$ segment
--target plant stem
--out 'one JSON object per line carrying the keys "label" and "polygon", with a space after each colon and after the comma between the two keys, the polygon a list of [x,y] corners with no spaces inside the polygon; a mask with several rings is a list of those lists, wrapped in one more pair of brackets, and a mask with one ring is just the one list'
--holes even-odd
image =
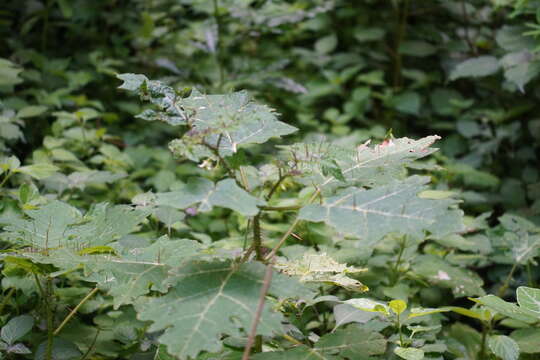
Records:
{"label": "plant stem", "polygon": [[89,355],[93,349],[94,347],[100,332],[101,331],[100,328],[97,328],[96,334],[93,339],[93,340],[85,354],[82,356],[80,360],[85,360]]}
{"label": "plant stem", "polygon": [[39,279],[38,275],[35,273],[33,273],[39,291],[43,299],[45,306],[47,326],[47,339],[45,356],[44,360],[52,360],[53,331],[53,315],[52,311],[49,297],[52,292],[52,282],[50,278],[47,278],[47,285],[46,290],[44,290]]}
{"label": "plant stem", "polygon": [[66,317],[53,333],[55,335],[57,335],[62,329],[76,313],[81,306],[99,290],[96,286],[95,288],[90,291],[76,306]]}
{"label": "plant stem", "polygon": [[13,173],[12,171],[8,171],[4,177],[4,178],[0,184],[0,188],[2,188],[10,177],[11,177]]}
{"label": "plant stem", "polygon": [[514,264],[511,269],[510,273],[509,273],[500,289],[499,288],[498,295],[499,297],[503,297],[505,295],[504,294],[508,288],[513,275],[516,269],[517,269],[518,263],[514,263]]}
{"label": "plant stem", "polygon": [[262,252],[261,250],[262,242],[260,224],[260,213],[261,215],[260,211],[253,219],[253,244],[255,251],[256,256],[256,260],[261,261],[263,260]]}
{"label": "plant stem", "polygon": [[272,197],[279,187],[285,178],[287,178],[288,175],[281,176],[281,171],[280,170],[280,175],[278,180],[273,186],[269,192],[266,196],[266,200],[268,200]]}
{"label": "plant stem", "polygon": [[298,210],[302,208],[302,206],[298,205],[294,205],[290,206],[259,206],[259,210],[260,209],[264,211],[293,211]]}
{"label": "plant stem", "polygon": [[399,279],[399,268],[401,261],[402,256],[406,247],[406,240],[405,242],[404,240],[400,242],[400,247],[397,259],[393,269],[393,274],[392,285],[396,285],[395,284]]}
{"label": "plant stem", "polygon": [[264,279],[259,298],[259,300],[255,315],[253,319],[250,331],[247,342],[245,346],[243,355],[241,360],[249,360],[251,349],[255,341],[256,333],[259,321],[263,311],[264,307],[265,299],[271,283],[273,271],[272,264],[267,264]]}
{"label": "plant stem", "polygon": [[486,351],[486,344],[487,336],[491,331],[491,320],[487,323],[483,322],[482,327],[482,335],[481,342],[480,355],[480,359],[485,359]]}
{"label": "plant stem", "polygon": [[399,336],[400,342],[400,346],[403,347],[404,345],[402,333],[402,330],[400,320],[400,314],[397,314],[397,324]]}
{"label": "plant stem", "polygon": [[7,295],[4,296],[0,305],[0,315],[1,315],[5,306],[15,291],[15,288],[10,288],[10,289],[7,294]]}
{"label": "plant stem", "polygon": [[[294,230],[300,221],[300,218],[297,216],[286,232],[282,237],[278,243],[266,257],[265,260],[269,261],[270,260],[275,257],[275,256],[282,245],[283,245],[290,235]],[[308,201],[308,204],[315,200],[319,194],[321,189],[317,189]]]}

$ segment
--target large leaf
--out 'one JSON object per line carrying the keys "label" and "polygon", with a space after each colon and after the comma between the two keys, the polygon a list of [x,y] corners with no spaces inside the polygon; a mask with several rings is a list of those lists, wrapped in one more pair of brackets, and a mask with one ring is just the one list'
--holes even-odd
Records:
{"label": "large leaf", "polygon": [[476,273],[462,268],[451,265],[440,258],[430,255],[421,255],[416,258],[412,270],[418,275],[424,278],[429,282],[435,285],[451,289],[453,293],[456,297],[485,295],[482,287],[483,281]]}
{"label": "large leaf", "polygon": [[289,350],[284,351],[260,353],[253,356],[253,360],[276,360],[280,359],[301,360],[311,360],[356,359],[358,360],[371,359],[371,356],[384,354],[386,349],[386,340],[381,334],[355,326],[350,326],[345,329],[340,329],[332,333],[323,336],[312,348],[305,346],[299,346]]}
{"label": "large leaf", "polygon": [[540,353],[540,328],[524,328],[516,330],[511,333],[511,338],[516,341],[519,347],[521,353]]}
{"label": "large leaf", "polygon": [[9,345],[11,345],[18,340],[28,333],[32,328],[34,324],[34,320],[31,316],[27,315],[22,315],[13,318],[5,325],[2,328],[0,333],[1,335],[1,339]]}
{"label": "large leaf", "polygon": [[540,289],[521,286],[517,290],[517,300],[520,307],[525,310],[535,315],[540,320]]}
{"label": "large leaf", "polygon": [[495,73],[499,70],[500,66],[499,62],[496,57],[490,56],[480,56],[480,57],[468,59],[458,64],[450,73],[449,77],[451,81],[459,78],[466,77],[481,77],[490,75]]}
{"label": "large leaf", "polygon": [[403,179],[406,175],[405,168],[413,161],[429,155],[438,150],[430,147],[436,140],[441,138],[438,136],[429,136],[416,141],[408,138],[393,139],[372,147],[365,144],[356,147],[344,148],[331,143],[299,143],[288,146],[282,146],[284,155],[288,157],[294,170],[300,174],[306,184],[314,184],[320,187],[344,186],[348,185],[367,186],[374,186],[388,183],[398,179]]}
{"label": "large leaf", "polygon": [[538,320],[527,311],[513,303],[507,302],[500,298],[494,295],[487,295],[473,300],[483,305],[490,309],[495,311],[505,316],[527,323],[533,323]]}
{"label": "large leaf", "polygon": [[[218,352],[222,347],[221,336],[225,334],[237,336],[241,335],[240,328],[249,329],[257,307],[264,275],[264,266],[259,263],[248,263],[239,266],[228,262],[204,262],[199,261],[188,263],[173,270],[168,281],[171,288],[167,294],[158,298],[150,298],[137,304],[136,308],[140,319],[153,321],[149,331],[164,331],[158,340],[167,346],[168,352],[181,358],[195,357],[201,351]],[[294,297],[308,294],[299,283],[283,275],[275,274],[269,293],[278,297]],[[272,310],[270,305],[266,303],[257,332],[263,335],[270,335],[281,331],[282,315]]]}
{"label": "large leaf", "polygon": [[248,216],[254,216],[259,212],[258,205],[264,205],[265,202],[252,196],[236,184],[234,180],[230,179],[223,180],[214,185],[211,181],[203,178],[198,178],[193,181],[189,182],[185,187],[178,191],[156,194],[156,204],[162,206],[168,206],[179,209],[185,209],[198,203],[198,211],[205,212],[211,210],[213,206],[225,207],[231,209]]}
{"label": "large leaf", "polygon": [[161,120],[174,125],[187,125],[190,130],[180,140],[188,147],[200,144],[207,144],[218,149],[220,156],[227,156],[236,152],[239,147],[248,144],[258,144],[266,142],[271,138],[286,135],[296,131],[296,128],[279,121],[275,113],[271,108],[254,102],[248,93],[244,91],[237,92],[225,95],[206,95],[193,88],[189,97],[182,97],[173,88],[158,81],[151,81],[142,75],[130,74],[122,74],[117,76],[125,82],[120,88],[130,90],[137,90],[143,97],[148,99],[159,107],[159,111],[148,110],[139,116],[147,120]]}
{"label": "large leaf", "polygon": [[518,344],[511,338],[507,336],[500,335],[490,336],[488,343],[489,347],[494,354],[499,357],[503,360],[518,360],[520,352]]}
{"label": "large leaf", "polygon": [[368,190],[352,187],[342,190],[334,196],[326,198],[321,204],[308,205],[301,209],[299,217],[304,220],[318,222],[323,221],[329,225],[335,227],[338,231],[356,236],[365,240],[369,243],[374,243],[387,234],[393,232],[420,237],[427,231],[436,226],[436,221],[449,213],[448,207],[453,204],[454,200],[438,200],[424,199],[417,196],[418,193],[425,189],[425,185],[430,179],[423,177],[413,176],[404,181]]}

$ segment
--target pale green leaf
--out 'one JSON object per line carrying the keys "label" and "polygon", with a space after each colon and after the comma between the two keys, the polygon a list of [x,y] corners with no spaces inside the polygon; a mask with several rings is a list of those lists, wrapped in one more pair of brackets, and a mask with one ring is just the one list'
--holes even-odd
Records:
{"label": "pale green leaf", "polygon": [[18,111],[17,116],[17,117],[22,118],[26,118],[35,117],[40,115],[44,113],[47,109],[47,107],[42,105],[31,105],[23,108]]}
{"label": "pale green leaf", "polygon": [[23,315],[12,318],[8,321],[6,325],[3,326],[0,333],[1,339],[9,345],[11,345],[28,333],[32,328],[34,324],[34,320],[31,316],[27,315]]}
{"label": "pale green leaf", "polygon": [[416,348],[410,348],[412,347],[407,348],[399,347],[399,346],[394,349],[394,353],[400,357],[401,358],[407,360],[420,360],[424,359],[424,351],[420,349]]}
{"label": "pale green leaf", "polygon": [[344,303],[352,306],[357,309],[364,311],[381,313],[385,315],[389,315],[389,308],[387,304],[382,302],[373,300],[368,298],[355,298],[344,301]]}
{"label": "pale green leaf", "polygon": [[527,323],[533,323],[538,320],[528,312],[513,303],[507,302],[500,298],[494,295],[487,295],[473,300],[483,305],[490,309],[494,310],[502,315]]}
{"label": "pale green leaf", "polygon": [[540,353],[540,328],[524,328],[513,331],[510,336],[518,345],[521,353],[525,353],[529,354],[534,353]]}
{"label": "pale green leaf", "polygon": [[485,295],[482,287],[483,281],[476,273],[462,268],[451,265],[440,258],[430,255],[421,255],[416,257],[412,269],[416,274],[424,278],[429,282],[435,285],[451,289],[455,297]]}
{"label": "pale green leaf", "polygon": [[488,345],[492,352],[497,356],[503,360],[518,360],[520,352],[518,344],[511,338],[507,336],[499,335],[490,336],[488,341]]}
{"label": "pale green leaf", "polygon": [[59,170],[56,166],[46,163],[38,163],[40,164],[29,165],[20,167],[15,171],[18,172],[23,173],[28,175],[39,180],[46,178],[52,175]]}
{"label": "pale green leaf", "polygon": [[315,49],[318,53],[323,54],[327,54],[333,51],[336,47],[338,43],[338,40],[336,35],[335,34],[331,34],[319,39],[315,42]]}
{"label": "pale green leaf", "polygon": [[522,286],[517,289],[517,300],[520,307],[525,310],[531,313],[536,315],[539,320],[540,318],[540,289]]}
{"label": "pale green leaf", "polygon": [[453,204],[453,200],[435,200],[418,198],[417,194],[425,189],[425,185],[430,179],[423,177],[413,176],[404,181],[368,190],[351,187],[338,192],[335,196],[326,198],[321,204],[313,204],[303,207],[298,216],[304,220],[316,222],[322,221],[343,233],[354,235],[371,244],[381,239],[384,235],[393,232],[419,237],[436,225],[437,220],[448,213],[448,208]]}
{"label": "pale green leaf", "polygon": [[450,73],[449,79],[452,81],[459,78],[468,77],[482,77],[494,74],[499,70],[500,66],[499,62],[496,57],[490,56],[479,56],[481,57],[472,58],[464,61],[458,64]]}

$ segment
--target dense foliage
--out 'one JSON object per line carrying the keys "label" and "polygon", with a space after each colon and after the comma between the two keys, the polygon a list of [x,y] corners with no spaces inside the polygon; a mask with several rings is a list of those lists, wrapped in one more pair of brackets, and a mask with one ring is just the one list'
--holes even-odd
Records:
{"label": "dense foliage", "polygon": [[540,358],[540,180],[539,165],[540,3],[536,0],[367,0],[354,2],[343,0],[10,0],[0,3],[0,159],[0,358],[13,359],[407,359],[527,360]]}

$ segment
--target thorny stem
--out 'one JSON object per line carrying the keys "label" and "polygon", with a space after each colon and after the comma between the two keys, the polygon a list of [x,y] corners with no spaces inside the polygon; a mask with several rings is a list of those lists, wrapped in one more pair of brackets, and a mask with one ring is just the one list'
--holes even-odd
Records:
{"label": "thorny stem", "polygon": [[256,260],[261,261],[263,260],[262,251],[261,252],[262,241],[260,223],[260,213],[261,215],[260,211],[258,214],[254,216],[253,221],[253,244],[255,251],[256,256]]}
{"label": "thorny stem", "polygon": [[264,306],[266,295],[269,289],[271,283],[273,271],[272,264],[270,263],[266,266],[265,277],[264,275],[263,285],[260,292],[259,300],[255,315],[252,322],[250,332],[245,346],[243,355],[241,360],[249,360],[251,349],[255,341],[256,333],[258,325]]}
{"label": "thorny stem", "polygon": [[80,307],[98,291],[98,287],[96,287],[90,291],[76,306],[66,317],[53,333],[55,335],[57,335],[62,329],[76,313]]}

